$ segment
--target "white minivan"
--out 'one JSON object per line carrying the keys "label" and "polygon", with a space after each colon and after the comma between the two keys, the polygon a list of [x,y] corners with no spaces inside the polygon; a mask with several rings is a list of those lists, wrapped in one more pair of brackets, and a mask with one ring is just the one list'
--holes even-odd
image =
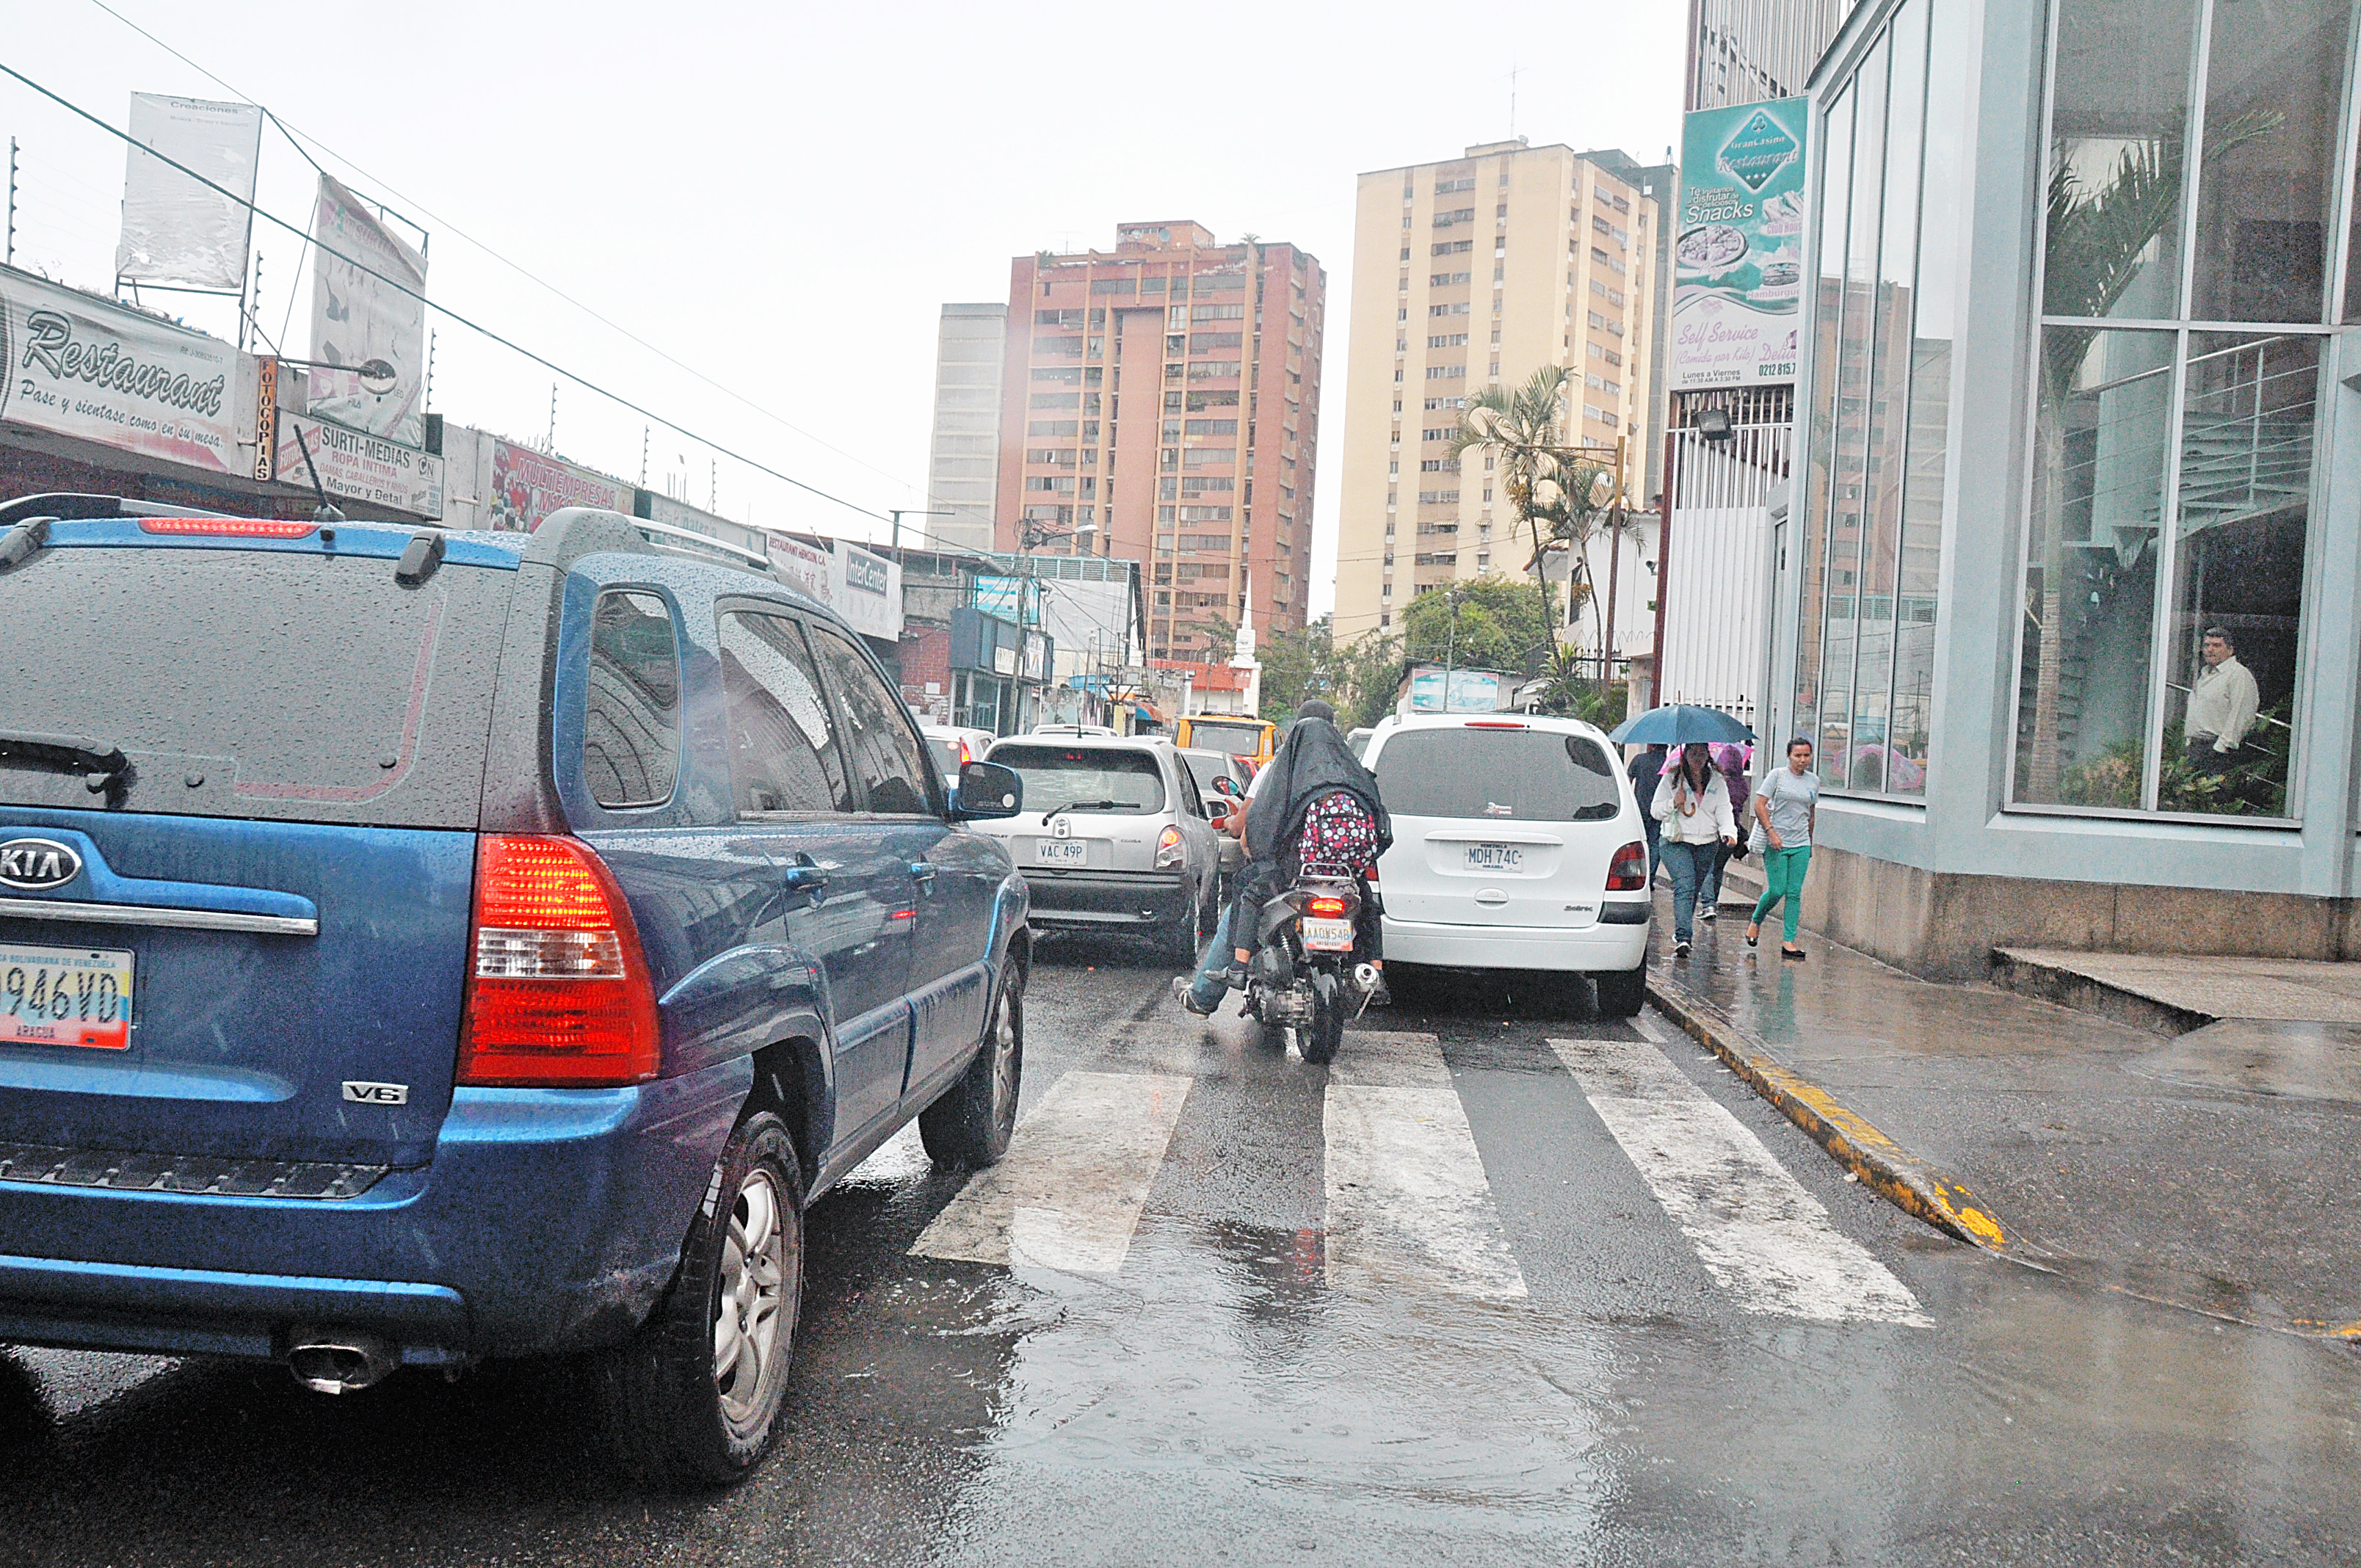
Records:
{"label": "white minivan", "polygon": [[1652,907],[1642,817],[1625,773],[1604,733],[1587,722],[1543,716],[1488,714],[1392,717],[1377,725],[1366,755],[1392,822],[1394,842],[1379,862],[1387,963],[1588,973],[1596,981],[1600,1014],[1626,1018],[1641,1011]]}

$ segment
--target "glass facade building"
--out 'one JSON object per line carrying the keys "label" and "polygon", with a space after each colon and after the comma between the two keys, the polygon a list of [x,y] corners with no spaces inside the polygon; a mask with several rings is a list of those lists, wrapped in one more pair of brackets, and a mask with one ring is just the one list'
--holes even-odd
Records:
{"label": "glass facade building", "polygon": [[1828,929],[1924,971],[1974,972],[1999,943],[2340,958],[2357,948],[2355,731],[2361,601],[2361,360],[2348,326],[2361,316],[2355,245],[2356,0],[1862,0],[1816,71],[1806,369],[1798,394],[1801,464],[1778,584],[1779,729],[1815,740],[1827,792],[1815,904]]}

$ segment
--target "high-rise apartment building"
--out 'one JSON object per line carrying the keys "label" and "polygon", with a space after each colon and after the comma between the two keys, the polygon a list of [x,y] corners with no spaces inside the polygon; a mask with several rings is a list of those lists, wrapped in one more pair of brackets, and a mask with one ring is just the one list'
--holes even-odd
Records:
{"label": "high-rise apartment building", "polygon": [[1799,94],[1810,72],[1836,34],[1856,0],[1690,0],[1686,109],[1694,110],[1723,107]]}
{"label": "high-rise apartment building", "polygon": [[1001,389],[1001,454],[995,516],[998,548],[1133,558],[1146,565],[1149,656],[1201,660],[1249,619],[1258,637],[1303,625],[1310,582],[1314,464],[1325,280],[1318,261],[1294,246],[1249,240],[1225,247],[1193,221],[1121,224],[1114,251],[1033,255],[1014,259]]}
{"label": "high-rise apartment building", "polygon": [[926,537],[943,543],[979,550],[993,549],[1001,444],[1001,389],[1008,318],[1005,302],[943,304],[939,322],[935,406],[929,456],[928,506],[950,514],[924,518]]}
{"label": "high-rise apartment building", "polygon": [[[1344,476],[1334,625],[1340,639],[1393,629],[1412,596],[1455,579],[1523,571],[1532,541],[1515,537],[1510,510],[1484,458],[1471,452],[1464,467],[1448,450],[1468,395],[1490,384],[1515,387],[1545,364],[1571,370],[1569,440],[1609,449],[1624,442],[1624,485],[1636,493],[1648,455],[1639,439],[1650,402],[1658,210],[1623,154],[1578,154],[1565,146],[1530,147],[1522,138],[1471,147],[1458,159],[1367,173],[1359,178],[1344,450]],[[1626,583],[1635,606],[1645,602],[1645,588]]]}

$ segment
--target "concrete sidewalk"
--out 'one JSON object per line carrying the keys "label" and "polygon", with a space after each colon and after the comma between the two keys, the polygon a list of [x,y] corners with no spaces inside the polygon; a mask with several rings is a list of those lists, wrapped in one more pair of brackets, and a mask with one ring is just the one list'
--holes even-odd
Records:
{"label": "concrete sidewalk", "polygon": [[[2361,1072],[2345,1025],[2319,1020],[2275,1036],[2278,1065],[2254,1069],[2256,1042],[2229,1022],[2175,1038],[1992,986],[1928,983],[1805,932],[1806,962],[1781,960],[1774,928],[1758,949],[1745,947],[1739,887],[1728,886],[1719,921],[1699,925],[1691,956],[1669,960],[1670,895],[1662,889],[1651,987],[1664,1011],[1715,1045],[1774,1101],[1852,1164],[1860,1146],[1883,1135],[1894,1169],[1963,1187],[2009,1236],[2007,1250],[2100,1285],[2263,1326],[2361,1338],[2361,1232],[2345,1210],[2361,1179]],[[1909,1206],[1910,1194],[1878,1179],[1879,1188]]]}

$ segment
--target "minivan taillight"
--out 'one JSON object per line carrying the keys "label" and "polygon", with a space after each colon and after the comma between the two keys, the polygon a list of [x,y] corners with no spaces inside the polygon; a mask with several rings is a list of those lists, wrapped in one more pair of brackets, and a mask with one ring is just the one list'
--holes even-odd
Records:
{"label": "minivan taillight", "polygon": [[1611,860],[1605,889],[1610,892],[1638,892],[1646,890],[1648,866],[1645,842],[1634,841],[1620,848]]}
{"label": "minivan taillight", "polygon": [[567,837],[485,835],[478,840],[467,1013],[456,1082],[479,1086],[595,1087],[633,1083],[653,1077],[659,1063],[659,1034],[653,991],[630,909],[609,870],[587,843]]}

